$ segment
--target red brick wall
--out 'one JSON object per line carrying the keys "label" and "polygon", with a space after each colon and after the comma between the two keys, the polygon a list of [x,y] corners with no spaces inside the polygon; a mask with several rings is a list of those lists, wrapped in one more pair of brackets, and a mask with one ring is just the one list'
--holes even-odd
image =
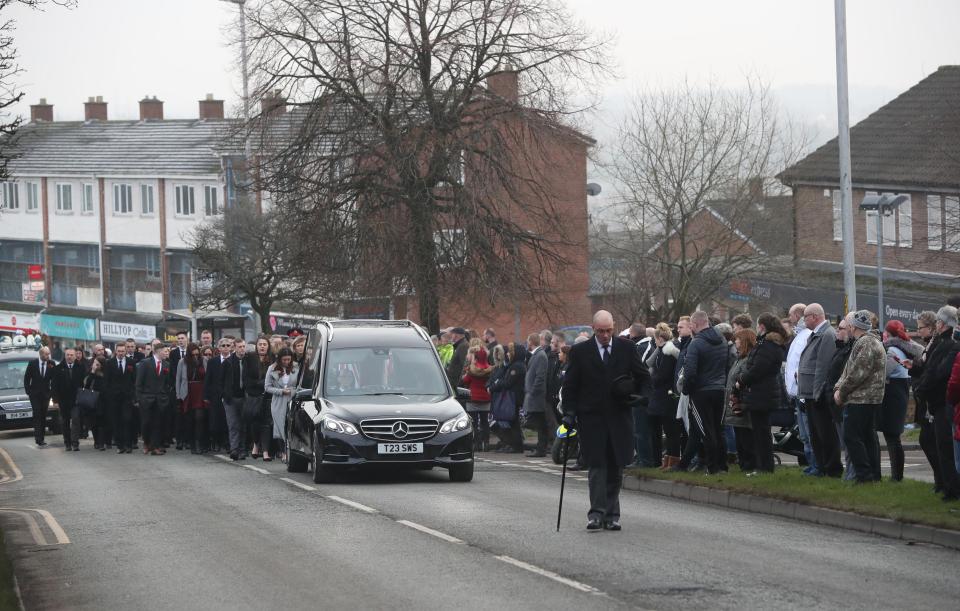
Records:
{"label": "red brick wall", "polygon": [[[796,232],[796,258],[804,259],[842,262],[842,242],[833,240],[833,210],[832,197],[825,194],[824,187],[799,186],[794,189]],[[885,244],[883,252],[885,268],[956,275],[960,273],[960,253],[928,250],[928,239],[926,197],[928,193],[908,190],[899,190],[898,193],[911,194],[913,247]],[[866,194],[864,189],[853,189],[855,251],[855,260],[858,265],[875,265],[877,253],[876,244],[866,244],[866,213],[857,209]]]}

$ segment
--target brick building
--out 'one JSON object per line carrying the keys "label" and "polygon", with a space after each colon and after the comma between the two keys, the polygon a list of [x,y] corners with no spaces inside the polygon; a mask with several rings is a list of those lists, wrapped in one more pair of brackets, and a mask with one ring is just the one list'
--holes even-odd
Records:
{"label": "brick building", "polygon": [[[883,218],[884,266],[886,316],[912,323],[918,312],[943,303],[947,295],[960,292],[960,66],[943,66],[853,127],[850,132],[852,169],[856,269],[858,280],[858,306],[873,309],[877,306],[875,289],[877,245],[876,213],[857,209],[865,195],[880,193],[905,194],[908,198],[896,213]],[[811,287],[825,290],[828,309],[837,314],[842,308],[842,246],[837,139],[833,139],[782,173],[780,179],[794,189],[794,244],[797,278]]]}

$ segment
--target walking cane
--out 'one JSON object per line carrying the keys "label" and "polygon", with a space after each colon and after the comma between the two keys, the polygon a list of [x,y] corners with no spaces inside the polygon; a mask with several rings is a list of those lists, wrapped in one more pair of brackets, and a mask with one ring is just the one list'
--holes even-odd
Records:
{"label": "walking cane", "polygon": [[557,431],[557,436],[564,438],[562,454],[563,456],[563,461],[560,496],[558,508],[558,513],[556,531],[560,532],[560,527],[562,511],[562,505],[565,485],[565,481],[570,437],[576,434],[576,430],[567,430],[565,426],[561,425]]}

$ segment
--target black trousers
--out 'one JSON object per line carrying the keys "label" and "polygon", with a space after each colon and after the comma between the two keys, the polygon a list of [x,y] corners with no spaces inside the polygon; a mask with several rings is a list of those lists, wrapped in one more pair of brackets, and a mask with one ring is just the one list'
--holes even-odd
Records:
{"label": "black trousers", "polygon": [[64,442],[64,446],[69,448],[79,441],[79,438],[74,438],[73,433],[73,425],[75,417],[79,416],[79,411],[74,404],[61,403],[59,407],[62,427],[62,435]]}
{"label": "black trousers", "polygon": [[527,426],[537,432],[537,438],[536,453],[546,453],[548,447],[549,441],[546,416],[545,412],[536,412],[527,414]]}
{"label": "black trousers", "polygon": [[665,450],[666,456],[679,457],[681,452],[680,439],[680,429],[683,423],[675,418],[675,412],[663,415],[647,415],[648,426],[651,440],[652,455],[655,461],[662,461],[662,456]]}
{"label": "black trousers", "polygon": [[165,421],[167,416],[168,400],[167,395],[143,395],[140,400],[140,416],[142,429],[141,433],[146,447],[150,449],[158,449],[162,446]]}
{"label": "black trousers", "polygon": [[726,450],[722,424],[724,391],[720,390],[713,390],[709,391],[697,391],[690,395],[695,418],[699,420],[698,424],[702,427],[704,452],[707,471],[713,473],[727,469],[726,462]]}
{"label": "black trousers", "polygon": [[741,471],[747,472],[751,472],[757,469],[757,465],[755,449],[755,441],[753,432],[751,428],[735,426],[734,430],[738,463]]}
{"label": "black trousers", "polygon": [[942,491],[942,481],[935,429],[933,422],[928,421],[926,417],[922,417],[919,424],[920,426],[919,445],[932,469],[934,477],[934,484],[937,491]]}
{"label": "black trousers", "polygon": [[619,495],[622,483],[623,469],[617,462],[612,445],[608,439],[607,444],[605,465],[597,467],[588,467],[588,482],[590,505],[588,519],[596,519],[602,521],[614,521],[620,519],[620,510]]}
{"label": "black trousers", "polygon": [[891,480],[898,481],[903,479],[905,460],[905,455],[902,444],[901,437],[903,431],[909,396],[909,379],[890,379],[885,386],[885,392],[878,419],[877,429],[883,433],[891,465]]}
{"label": "black trousers", "polygon": [[953,427],[953,410],[947,406],[940,406],[934,413],[934,430],[941,477],[941,487],[945,496],[950,497],[960,497],[960,477],[957,472],[954,460]]}
{"label": "black trousers", "polygon": [[750,420],[755,464],[755,470],[765,472],[773,472],[775,463],[774,458],[772,437],[770,427],[770,412],[766,410],[748,410]]}
{"label": "black trousers", "polygon": [[805,405],[810,427],[811,444],[818,467],[821,472],[829,476],[838,477],[842,475],[844,469],[841,454],[839,439],[831,411],[829,406],[822,401],[805,400]]}
{"label": "black trousers", "polygon": [[702,430],[701,425],[697,422],[692,405],[689,409],[689,429],[687,432],[686,439],[682,446],[683,448],[679,468],[685,470],[690,467],[695,457],[700,456],[700,464],[705,467],[707,459],[703,455],[703,440],[704,436]]}
{"label": "black trousers", "polygon": [[35,440],[37,444],[43,443],[45,439],[46,419],[49,405],[50,397],[43,395],[30,396],[30,401],[32,409]]}
{"label": "black trousers", "polygon": [[229,448],[226,414],[222,398],[211,401],[209,408],[205,410],[208,416],[208,427],[210,442],[213,447]]}
{"label": "black trousers", "polygon": [[856,474],[857,482],[879,481],[880,476],[878,440],[875,426],[876,420],[876,413],[879,408],[879,404],[858,404],[850,403],[843,407],[843,429],[846,448]]}
{"label": "black trousers", "polygon": [[130,399],[122,397],[118,398],[114,397],[110,403],[110,408],[112,423],[112,430],[114,441],[118,449],[131,449],[136,439],[137,431],[135,417],[136,411]]}

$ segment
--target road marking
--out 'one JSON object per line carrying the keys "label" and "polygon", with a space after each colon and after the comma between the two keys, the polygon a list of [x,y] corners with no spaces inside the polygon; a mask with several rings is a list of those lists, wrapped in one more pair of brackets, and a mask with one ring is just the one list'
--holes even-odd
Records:
{"label": "road marking", "polygon": [[308,491],[315,491],[316,488],[291,479],[289,478],[281,477],[280,480],[288,483],[298,488]]}
{"label": "road marking", "polygon": [[539,575],[550,579],[585,593],[598,594],[603,594],[598,589],[588,585],[562,576],[553,572],[504,555],[499,556],[495,556],[496,559]]}
{"label": "road marking", "polygon": [[29,530],[36,544],[43,546],[49,545],[36,519],[34,513],[43,517],[48,527],[56,538],[59,545],[69,544],[70,540],[63,529],[52,515],[48,511],[40,509],[32,509],[0,508],[0,513],[6,513],[18,515],[26,521]]}
{"label": "road marking", "polygon": [[424,533],[435,537],[450,543],[459,544],[464,544],[463,540],[457,538],[447,534],[413,522],[405,520],[397,520],[397,523],[404,525]]}
{"label": "road marking", "polygon": [[215,454],[214,456],[219,459],[229,462],[235,462],[229,456],[221,454]]}
{"label": "road marking", "polygon": [[34,444],[25,444],[25,447],[35,450],[39,450],[40,448]]}
{"label": "road marking", "polygon": [[0,454],[8,465],[13,474],[12,478],[5,469],[0,469],[0,473],[3,473],[3,477],[0,479],[0,483],[10,483],[22,480],[24,476],[9,454],[4,448],[0,447]]}
{"label": "road marking", "polygon": [[376,509],[370,507],[357,502],[346,499],[338,496],[330,495],[325,498],[368,513],[377,513]]}
{"label": "road marking", "polygon": [[243,467],[254,471],[262,474],[269,475],[270,473],[268,470],[258,467],[251,465],[243,465]]}

